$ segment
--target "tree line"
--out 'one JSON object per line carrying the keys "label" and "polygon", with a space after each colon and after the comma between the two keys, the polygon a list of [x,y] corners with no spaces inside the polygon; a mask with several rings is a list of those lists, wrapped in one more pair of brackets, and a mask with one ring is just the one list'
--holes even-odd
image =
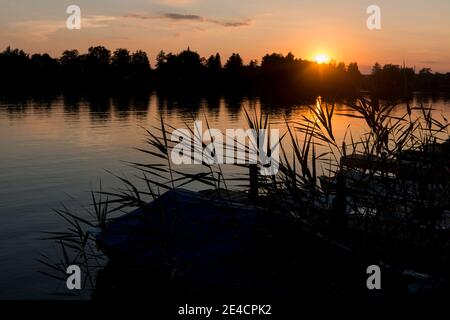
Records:
{"label": "tree line", "polygon": [[291,52],[286,55],[274,53],[265,55],[260,62],[253,60],[246,64],[238,53],[233,53],[224,63],[219,53],[205,58],[189,48],[177,54],[161,52],[157,55],[155,67],[151,67],[147,54],[140,50],[133,52],[123,48],[112,51],[102,46],[89,47],[87,53],[81,53],[77,50],[65,50],[59,58],[54,58],[47,54],[29,54],[19,49],[6,48],[0,55],[0,69],[2,73],[0,80],[0,91],[8,92],[37,91],[71,91],[150,90],[154,89],[171,92],[183,91],[194,92],[251,92],[284,97],[308,97],[320,95],[342,97],[353,97],[359,95],[362,90],[367,90],[379,96],[399,96],[409,94],[415,90],[428,91],[450,91],[450,73],[444,74],[432,73],[430,69],[423,69],[416,73],[414,69],[390,64],[383,66],[376,63],[370,76],[362,76],[356,62],[348,64],[333,62],[322,64],[297,58]]}

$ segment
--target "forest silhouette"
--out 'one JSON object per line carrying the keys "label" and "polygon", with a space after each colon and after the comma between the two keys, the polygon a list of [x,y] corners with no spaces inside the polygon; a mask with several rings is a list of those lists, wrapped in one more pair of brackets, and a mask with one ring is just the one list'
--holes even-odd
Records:
{"label": "forest silhouette", "polygon": [[416,72],[413,68],[390,64],[385,65],[375,64],[370,75],[362,75],[356,62],[346,64],[333,61],[323,64],[297,58],[290,52],[286,55],[275,53],[265,55],[260,62],[253,60],[246,64],[238,53],[233,53],[224,63],[219,53],[205,58],[189,48],[177,54],[161,52],[157,55],[155,67],[152,68],[147,54],[140,50],[133,52],[123,48],[119,48],[112,52],[103,46],[95,46],[88,49],[87,53],[81,53],[77,50],[65,50],[59,58],[54,58],[47,54],[29,54],[19,49],[6,48],[0,55],[0,69],[2,73],[0,80],[0,92],[5,93],[40,92],[104,92],[157,90],[170,93],[182,92],[203,93],[219,92],[230,93],[253,93],[285,98],[324,96],[349,98],[358,96],[365,91],[381,98],[406,97],[415,91],[434,93],[450,92],[450,73],[433,73],[428,67]]}

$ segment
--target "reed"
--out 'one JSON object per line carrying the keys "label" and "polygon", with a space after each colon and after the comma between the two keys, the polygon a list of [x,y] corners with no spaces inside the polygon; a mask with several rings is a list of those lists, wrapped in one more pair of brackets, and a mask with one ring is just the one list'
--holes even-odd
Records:
{"label": "reed", "polygon": [[[442,225],[442,213],[450,208],[450,191],[448,167],[448,154],[439,153],[449,136],[447,120],[442,115],[439,120],[434,109],[420,105],[413,108],[408,104],[404,113],[393,103],[361,98],[347,103],[347,111],[336,112],[335,104],[318,99],[316,104],[308,106],[310,115],[292,122],[286,121],[286,130],[280,141],[281,154],[278,174],[274,176],[257,175],[257,194],[248,198],[248,204],[268,214],[292,221],[299,232],[308,233],[319,239],[338,247],[362,259],[379,262],[383,265],[396,265],[424,270],[448,278],[450,238]],[[235,177],[227,177],[221,165],[202,163],[196,173],[186,172],[172,165],[169,156],[174,144],[168,137],[174,129],[161,118],[159,127],[145,129],[147,136],[147,149],[136,149],[148,156],[148,162],[128,163],[137,173],[133,179],[117,176],[123,185],[122,189],[109,191],[99,190],[92,192],[92,207],[88,212],[92,220],[84,219],[65,207],[54,211],[68,223],[67,231],[48,234],[47,239],[58,242],[61,248],[63,260],[55,264],[43,259],[42,263],[52,271],[42,271],[59,279],[65,275],[65,267],[72,263],[83,265],[89,276],[86,281],[92,290],[95,286],[95,272],[104,267],[105,257],[96,249],[93,230],[103,230],[108,221],[120,212],[129,212],[138,208],[151,214],[148,205],[166,191],[181,188],[211,189],[221,197],[226,208],[232,192],[250,189],[251,165],[236,165],[245,169],[245,173]],[[337,139],[333,129],[334,117],[352,117],[364,120],[367,131],[355,139],[349,129],[342,142]],[[272,125],[267,115],[252,114],[245,109],[244,115],[251,130],[269,129]],[[184,138],[195,148],[196,132],[186,124],[190,134]],[[249,151],[249,147],[236,142],[234,150]],[[425,257],[430,259],[426,265],[421,260]],[[431,257],[427,252],[436,253]]]}

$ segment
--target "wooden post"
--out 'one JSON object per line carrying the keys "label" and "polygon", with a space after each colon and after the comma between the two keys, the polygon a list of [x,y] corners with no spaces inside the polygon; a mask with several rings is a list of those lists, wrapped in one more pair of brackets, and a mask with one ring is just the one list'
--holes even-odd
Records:
{"label": "wooden post", "polygon": [[256,164],[251,164],[249,165],[250,183],[250,188],[249,195],[250,199],[255,200],[258,198],[258,165]]}
{"label": "wooden post", "polygon": [[347,222],[347,202],[346,179],[344,171],[339,171],[336,176],[337,182],[336,198],[334,199],[333,208],[332,226],[332,232],[336,234],[340,234],[345,231]]}

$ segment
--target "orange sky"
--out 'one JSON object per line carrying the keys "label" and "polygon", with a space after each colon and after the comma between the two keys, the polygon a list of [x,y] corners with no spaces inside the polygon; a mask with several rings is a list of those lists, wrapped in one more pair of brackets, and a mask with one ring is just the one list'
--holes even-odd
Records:
{"label": "orange sky", "polygon": [[[81,0],[76,2],[81,8],[81,30],[69,30],[64,26],[67,18],[66,8],[74,2],[65,0],[15,1],[0,0],[0,47],[12,46],[22,48],[29,52],[48,52],[57,57],[65,49],[77,48],[84,53],[90,45],[104,45],[110,48],[125,47],[131,50],[144,49],[153,60],[160,50],[177,52],[190,46],[204,56],[219,52],[226,58],[233,52],[240,52],[246,61],[259,59],[267,52],[293,53],[298,57],[310,59],[321,52],[339,61],[349,62],[357,61],[364,73],[376,62],[402,64],[404,59],[408,66],[429,67],[436,71],[450,71],[450,0],[425,1],[421,0],[371,1],[351,0],[347,1],[319,0],[230,0],[226,1],[208,0],[165,0],[93,1]],[[366,25],[367,15],[366,10],[370,4],[377,4],[381,9],[382,30],[369,31]]]}

